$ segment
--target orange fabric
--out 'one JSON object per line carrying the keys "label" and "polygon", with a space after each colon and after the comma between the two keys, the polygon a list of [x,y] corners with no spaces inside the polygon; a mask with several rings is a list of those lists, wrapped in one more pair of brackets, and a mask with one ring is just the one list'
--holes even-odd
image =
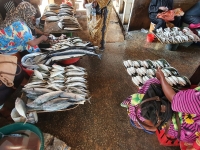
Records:
{"label": "orange fabric", "polygon": [[169,22],[174,20],[174,11],[172,10],[168,10],[168,11],[160,13],[158,13],[157,18],[159,18],[165,20],[165,22]]}

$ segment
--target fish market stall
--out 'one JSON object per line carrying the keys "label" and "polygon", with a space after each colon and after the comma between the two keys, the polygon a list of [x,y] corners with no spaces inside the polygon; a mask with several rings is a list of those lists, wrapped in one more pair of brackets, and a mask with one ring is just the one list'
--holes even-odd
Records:
{"label": "fish market stall", "polygon": [[74,9],[73,7],[66,4],[59,4],[61,5],[55,4],[50,4],[46,7],[43,17],[42,15],[42,19],[45,23],[44,24],[44,32],[51,33],[67,33],[78,30],[82,30],[82,28],[79,23],[77,19],[74,15]]}
{"label": "fish market stall", "polygon": [[199,42],[200,40],[200,38],[195,34],[187,27],[184,27],[182,31],[181,29],[177,27],[169,28],[170,27],[163,29],[162,28],[158,29],[155,31],[153,33],[162,44],[175,44],[189,42]]}
{"label": "fish market stall", "polygon": [[161,69],[164,74],[165,78],[170,85],[174,88],[177,89],[190,86],[191,84],[189,79],[185,76],[181,76],[177,70],[168,63],[165,59],[151,60],[147,59],[149,60],[124,60],[123,63],[127,72],[131,77],[132,78],[132,82],[139,88],[148,80],[151,78],[157,77],[156,76],[156,68],[161,68]]}
{"label": "fish market stall", "polygon": [[64,67],[55,64],[50,67],[42,64],[38,64],[38,69],[34,69],[34,75],[32,75],[30,79],[28,84],[26,84],[22,90],[24,94],[16,99],[15,106],[11,114],[11,116],[15,122],[24,122],[24,121],[32,123],[36,123],[38,120],[37,113],[52,112],[59,111],[63,111],[70,110],[76,108],[80,104],[84,104],[87,100],[90,104],[90,99],[88,90],[87,81],[87,73],[85,68],[71,65]]}

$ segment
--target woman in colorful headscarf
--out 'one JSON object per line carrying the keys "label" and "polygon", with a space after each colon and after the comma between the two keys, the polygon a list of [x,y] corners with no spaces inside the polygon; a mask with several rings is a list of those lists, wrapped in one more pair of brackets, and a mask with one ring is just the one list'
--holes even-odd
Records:
{"label": "woman in colorful headscarf", "polygon": [[[156,73],[156,78],[151,79],[146,82],[139,91],[138,93],[132,95],[122,102],[121,106],[128,108],[128,114],[131,120],[132,125],[138,128],[143,130],[148,133],[152,133],[158,129],[164,129],[168,137],[177,139],[181,142],[180,146],[182,150],[186,150],[189,145],[191,149],[194,150],[200,149],[200,107],[199,109],[200,103],[200,87],[197,87],[194,89],[183,90],[176,92],[171,87],[166,80],[164,75],[160,68]],[[160,97],[154,97],[151,99],[146,95],[151,95],[154,91],[152,87],[159,87],[160,84],[161,90],[159,88],[155,88],[159,91],[156,96]],[[199,66],[197,71],[200,71],[200,66]]]}
{"label": "woman in colorful headscarf", "polygon": [[40,42],[45,41],[49,38],[43,35],[40,37],[35,39],[32,34],[31,29],[34,29],[36,9],[29,3],[27,2],[21,2],[17,7],[8,13],[7,14],[5,19],[0,25],[0,53],[5,54],[13,54],[26,50],[30,53],[33,52],[38,52],[39,50],[38,46],[37,46]]}
{"label": "woman in colorful headscarf", "polygon": [[[94,23],[91,16],[88,20],[88,26],[91,40],[95,46],[96,45],[99,46],[101,50],[104,50],[105,46],[105,41],[106,33],[108,25],[110,19],[110,15],[112,10],[113,3],[112,5],[112,0],[84,0],[84,6],[85,8],[85,4],[89,3],[93,3],[92,6],[97,9],[96,21]],[[97,12],[100,11],[99,13]]]}

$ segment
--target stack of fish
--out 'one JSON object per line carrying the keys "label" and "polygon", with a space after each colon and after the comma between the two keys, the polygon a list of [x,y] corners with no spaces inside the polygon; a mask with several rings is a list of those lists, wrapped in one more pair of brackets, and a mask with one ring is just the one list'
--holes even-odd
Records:
{"label": "stack of fish", "polygon": [[58,16],[73,16],[73,7],[72,7],[67,4],[62,4],[61,3],[59,12]]}
{"label": "stack of fish", "polygon": [[188,78],[184,76],[180,76],[180,75],[176,69],[170,66],[168,62],[164,59],[161,59],[153,61],[151,60],[134,60],[136,61],[129,60],[123,61],[124,66],[125,66],[128,73],[132,78],[132,82],[137,86],[140,88],[148,79],[156,77],[156,68],[161,68],[162,72],[163,72],[166,79],[169,84],[174,87],[185,86],[191,85],[191,84]]}
{"label": "stack of fish", "polygon": [[78,18],[76,18],[72,16],[64,16],[60,17],[60,19],[58,23],[59,28],[67,30],[75,30],[82,29],[77,19]]}
{"label": "stack of fish", "polygon": [[[78,38],[71,38],[63,40],[58,40],[60,41],[59,45],[58,43],[54,45],[54,47],[50,49],[45,49],[47,50],[51,50],[49,51],[51,52],[38,53],[34,53],[25,55],[21,60],[22,65],[27,68],[32,69],[36,69],[38,68],[37,64],[40,64],[51,65],[55,62],[72,58],[82,57],[86,55],[93,56],[97,56],[100,60],[102,55],[103,54],[97,54],[96,51],[98,47],[91,45],[91,43],[83,43],[77,42],[81,40]],[[51,51],[52,50],[57,50],[55,51]],[[74,46],[75,45],[77,46]]]}
{"label": "stack of fish", "polygon": [[89,93],[87,89],[87,83],[86,78],[87,74],[84,68],[72,65],[65,67],[64,67],[57,65],[52,65],[52,67],[49,67],[42,64],[38,64],[39,69],[38,70],[34,70],[34,74],[31,78],[30,82],[24,86],[23,90],[26,94],[26,97],[32,102],[30,102],[26,104],[29,110],[33,111],[36,110],[53,111],[62,110],[76,104],[83,104],[86,100],[90,101],[88,97]]}
{"label": "stack of fish", "polygon": [[52,10],[56,10],[60,9],[60,6],[57,4],[49,4],[49,9]]}
{"label": "stack of fish", "polygon": [[58,16],[56,15],[58,14],[53,11],[46,11],[44,14],[44,16],[48,17],[53,16]]}

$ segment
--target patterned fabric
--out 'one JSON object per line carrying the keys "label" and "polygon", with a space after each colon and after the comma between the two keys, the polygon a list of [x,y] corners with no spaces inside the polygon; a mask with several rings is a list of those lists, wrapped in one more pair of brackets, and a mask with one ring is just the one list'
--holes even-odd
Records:
{"label": "patterned fabric", "polygon": [[15,8],[15,6],[14,2],[10,0],[11,1],[9,1],[6,3],[4,5],[5,10],[8,12]]}
{"label": "patterned fabric", "polygon": [[[185,142],[192,143],[199,137],[200,129],[200,117],[199,108],[200,94],[199,87],[198,87],[194,89],[190,89],[178,92],[173,98],[172,105],[172,109],[175,111],[182,112],[182,118],[183,122],[181,125],[181,135],[180,140]],[[171,124],[169,129],[168,134],[174,137],[177,137],[178,133],[174,128],[175,128],[173,124]]]}
{"label": "patterned fabric", "polygon": [[27,51],[31,53],[32,52],[37,52],[41,50],[37,47],[39,46],[32,47],[27,44],[28,41],[33,40],[33,38],[32,33],[30,29],[25,23],[18,21],[17,21],[8,26],[2,30],[0,30],[0,53],[5,54],[13,54],[18,52],[19,51],[27,50]]}
{"label": "patterned fabric", "polygon": [[[173,96],[172,107],[173,111],[180,112],[178,113],[181,125],[181,130],[180,141],[188,142],[189,143],[193,143],[196,139],[196,138],[200,137],[200,115],[199,110],[200,102],[199,104],[200,98],[200,87],[195,88],[197,89],[190,90],[192,89],[181,91],[175,94],[174,98]],[[140,116],[139,119],[144,119],[140,114],[136,114],[135,111],[137,105],[142,98],[142,94],[144,95],[148,88],[151,83],[161,83],[155,78],[148,80],[144,85],[139,91],[138,93],[134,94],[121,103],[121,107],[126,107],[128,110],[128,114],[131,119],[135,121],[136,119],[136,115]],[[170,126],[168,131],[168,135],[171,137],[176,137],[178,136],[177,125],[175,118],[175,116],[172,116],[172,122]],[[140,111],[137,112],[140,113]]]}
{"label": "patterned fabric", "polygon": [[1,30],[10,25],[14,22],[19,21],[24,22],[32,29],[34,29],[34,24],[33,26],[32,21],[30,17],[31,17],[35,16],[36,12],[36,9],[28,2],[22,2],[14,9],[13,9],[7,13],[5,20],[0,24],[0,30]]}
{"label": "patterned fabric", "polygon": [[[108,12],[104,13],[103,11],[103,15],[97,15],[96,18],[96,23],[94,23],[91,21],[92,17],[88,18],[88,26],[90,35],[90,39],[94,45],[96,45],[100,47],[102,46],[101,44],[102,40],[104,43],[104,37],[106,37],[107,29],[106,29],[108,25],[110,19],[110,15],[112,10],[112,0],[97,0],[98,3],[101,9],[102,8],[106,7],[106,8]],[[87,0],[88,4],[89,3],[93,2],[93,0]],[[102,31],[103,26],[105,26],[106,27],[104,31]]]}

